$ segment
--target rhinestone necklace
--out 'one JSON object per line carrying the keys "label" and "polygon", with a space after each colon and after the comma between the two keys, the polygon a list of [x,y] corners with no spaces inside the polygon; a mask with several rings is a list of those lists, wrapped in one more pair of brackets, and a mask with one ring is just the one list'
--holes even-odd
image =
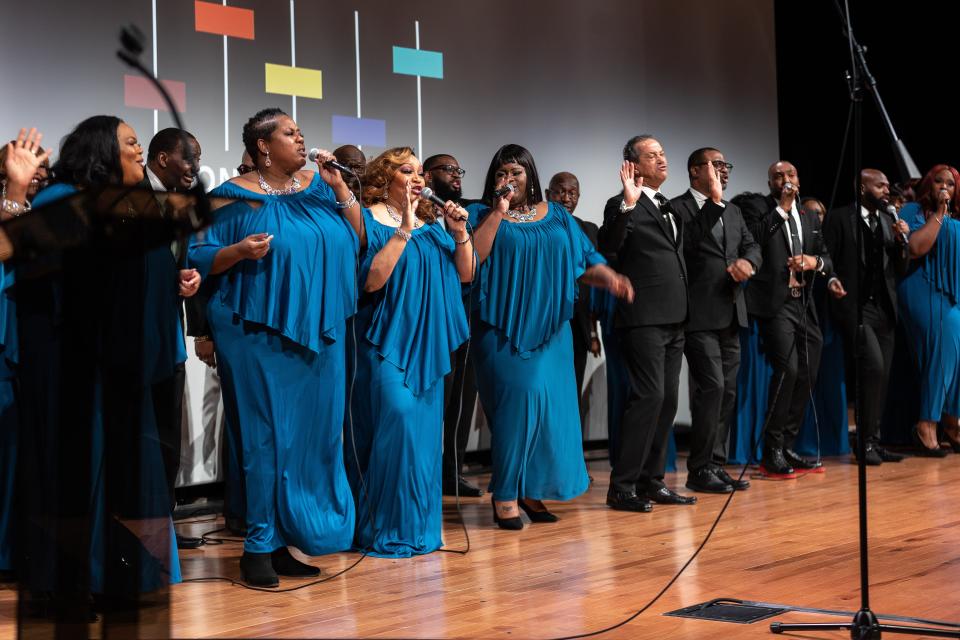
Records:
{"label": "rhinestone necklace", "polygon": [[260,188],[268,195],[288,195],[296,192],[301,188],[301,183],[297,176],[293,176],[290,181],[290,185],[284,188],[276,189],[270,186],[258,170],[259,179],[258,180]]}
{"label": "rhinestone necklace", "polygon": [[[398,211],[388,203],[384,202],[385,207],[389,216],[392,219],[400,225],[402,225],[402,218]],[[414,228],[419,228],[423,226],[423,222],[419,219],[415,219]]]}
{"label": "rhinestone necklace", "polygon": [[537,213],[536,208],[531,208],[525,204],[522,208],[517,210],[511,209],[506,212],[506,215],[520,223],[524,223],[532,221],[536,217]]}

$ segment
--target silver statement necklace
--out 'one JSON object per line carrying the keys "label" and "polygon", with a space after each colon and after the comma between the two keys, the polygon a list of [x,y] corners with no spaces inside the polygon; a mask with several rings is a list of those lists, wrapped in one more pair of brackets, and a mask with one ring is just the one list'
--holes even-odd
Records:
{"label": "silver statement necklace", "polygon": [[[390,218],[392,219],[400,225],[402,225],[402,218],[398,211],[392,206],[388,203],[384,201],[384,205]],[[415,219],[414,229],[419,228],[423,226],[423,222],[419,219]]]}
{"label": "silver statement necklace", "polygon": [[532,221],[537,216],[536,208],[531,208],[525,204],[521,209],[510,209],[505,214],[517,222],[524,223]]}
{"label": "silver statement necklace", "polygon": [[270,186],[258,170],[259,179],[258,180],[260,188],[268,195],[288,195],[300,191],[301,183],[297,176],[293,176],[290,181],[290,185],[287,187],[276,189]]}

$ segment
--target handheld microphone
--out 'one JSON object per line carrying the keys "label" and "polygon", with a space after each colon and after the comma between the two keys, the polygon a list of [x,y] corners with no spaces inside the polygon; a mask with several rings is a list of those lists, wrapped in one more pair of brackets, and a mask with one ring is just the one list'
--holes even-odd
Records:
{"label": "handheld microphone", "polygon": [[508,183],[499,189],[498,189],[493,192],[493,198],[496,199],[501,198],[515,191],[515,187],[512,183]]}
{"label": "handheld microphone", "polygon": [[[895,206],[888,202],[889,201],[883,200],[881,204],[886,212],[893,217],[895,223],[899,224],[900,220]],[[901,232],[901,237],[905,245],[909,243],[909,240],[907,234]]]}
{"label": "handheld microphone", "polygon": [[[443,209],[446,205],[444,201],[436,195],[430,187],[424,187],[420,193],[420,197],[428,200]],[[458,216],[454,218],[459,221],[464,221],[468,220],[468,217],[464,216]]]}
{"label": "handheld microphone", "polygon": [[[341,164],[335,160],[328,160],[322,164],[328,168],[332,168],[344,173],[355,176],[355,173],[349,168]],[[312,148],[308,154],[308,159],[312,162],[317,162],[320,152],[320,150],[316,148]]]}
{"label": "handheld microphone", "polygon": [[783,190],[788,192],[792,192],[796,190],[796,188],[792,183],[788,182],[786,182],[783,187]]}

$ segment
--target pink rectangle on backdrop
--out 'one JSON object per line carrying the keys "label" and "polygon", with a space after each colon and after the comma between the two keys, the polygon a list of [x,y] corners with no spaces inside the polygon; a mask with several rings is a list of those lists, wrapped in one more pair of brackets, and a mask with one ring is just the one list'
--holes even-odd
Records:
{"label": "pink rectangle on backdrop", "polygon": [[[166,103],[151,81],[143,77],[124,74],[124,104],[129,107],[152,109],[163,111],[169,111]],[[164,87],[169,92],[178,112],[186,112],[186,86],[184,82],[169,80],[160,80]]]}

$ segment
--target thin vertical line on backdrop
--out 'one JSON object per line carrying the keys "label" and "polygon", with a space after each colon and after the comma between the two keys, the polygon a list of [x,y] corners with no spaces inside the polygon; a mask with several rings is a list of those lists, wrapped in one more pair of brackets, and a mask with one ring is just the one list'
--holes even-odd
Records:
{"label": "thin vertical line on backdrop", "polygon": [[[421,76],[418,74],[416,79],[417,83],[417,118],[418,140],[418,145],[416,151],[417,155],[421,158],[424,158],[422,138],[422,123],[421,100]],[[415,21],[415,46],[418,51],[420,48],[420,42],[419,21]]]}
{"label": "thin vertical line on backdrop", "polygon": [[[354,12],[355,51],[356,71],[356,84],[357,106],[357,118],[361,119],[361,99],[360,76],[360,58],[359,35],[359,13],[356,9]],[[362,145],[357,145],[358,149],[362,149]]]}
{"label": "thin vertical line on backdrop", "polygon": [[[157,33],[157,0],[152,0],[152,41],[153,63],[153,69],[154,77],[159,79],[158,70],[158,56]],[[153,130],[155,136],[158,131],[158,109],[153,109]]]}
{"label": "thin vertical line on backdrop", "polygon": [[[223,53],[224,75],[224,147],[225,151],[229,151],[229,116],[228,107],[229,103],[228,98],[229,85],[228,76],[228,51],[227,36],[223,35]],[[222,0],[223,6],[227,6],[227,0]]]}
{"label": "thin vertical line on backdrop", "polygon": [[[296,68],[296,57],[295,50],[296,46],[295,41],[295,0],[290,0],[290,28],[291,50],[291,66]],[[292,95],[292,118],[296,123],[297,119],[297,95]]]}

